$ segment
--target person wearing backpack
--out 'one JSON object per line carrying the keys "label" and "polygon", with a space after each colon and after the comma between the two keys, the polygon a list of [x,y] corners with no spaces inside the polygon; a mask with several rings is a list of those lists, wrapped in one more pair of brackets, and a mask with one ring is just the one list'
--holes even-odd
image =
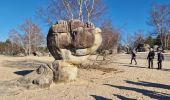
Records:
{"label": "person wearing backpack", "polygon": [[158,59],[158,69],[162,69],[162,61],[164,60],[164,56],[161,51],[160,52],[159,51],[157,55],[158,57],[157,61]]}
{"label": "person wearing backpack", "polygon": [[135,65],[137,65],[136,56],[136,51],[134,50],[132,51],[131,52],[131,63],[129,64],[132,64],[133,59],[135,61]]}
{"label": "person wearing backpack", "polygon": [[153,61],[155,54],[154,50],[151,48],[150,47],[150,51],[147,57],[148,61],[148,68],[153,68]]}

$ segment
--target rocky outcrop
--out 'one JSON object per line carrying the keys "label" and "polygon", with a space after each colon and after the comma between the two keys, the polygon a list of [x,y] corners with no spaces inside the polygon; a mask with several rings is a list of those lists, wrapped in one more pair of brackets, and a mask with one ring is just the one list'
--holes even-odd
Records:
{"label": "rocky outcrop", "polygon": [[[101,35],[97,33],[101,33],[101,30],[99,28],[95,28],[95,26],[91,23],[85,23],[85,24],[79,20],[63,21],[64,20],[60,21],[59,21],[54,25],[50,28],[47,38],[47,45],[51,54],[53,55],[56,60],[58,60],[62,59],[62,57],[60,49],[66,49],[70,51],[74,55],[76,55],[76,50],[82,49],[86,49],[90,50],[89,48],[93,47],[95,42],[95,39],[100,38],[98,41],[100,46],[102,39],[100,37]],[[79,51],[78,55],[85,55],[88,53],[80,54],[80,52]],[[60,29],[61,28],[63,29]],[[100,36],[97,36],[98,35]]]}
{"label": "rocky outcrop", "polygon": [[94,24],[90,23],[84,23],[79,20],[72,20],[66,21],[60,20],[62,21],[59,21],[54,25],[50,28],[47,38],[47,45],[50,52],[52,54],[55,59],[54,64],[53,66],[55,70],[53,71],[55,75],[55,80],[60,81],[71,81],[76,79],[77,73],[77,68],[76,66],[80,64],[88,58],[90,54],[91,54],[97,50],[101,43],[102,42],[101,31],[100,29],[95,27]]}
{"label": "rocky outcrop", "polygon": [[60,20],[54,25],[49,29],[49,32],[47,38],[47,46],[50,52],[55,59],[55,61],[51,64],[44,64],[34,71],[18,79],[13,80],[5,82],[0,82],[1,87],[0,88],[0,95],[5,95],[16,94],[26,89],[33,89],[49,87],[54,81],[54,83],[61,82],[68,82],[76,80],[77,76],[78,69],[77,66],[83,63],[90,55],[91,54],[97,50],[101,43],[102,42],[101,31],[100,29],[95,27],[92,23],[84,23],[78,20],[74,20],[68,21]]}

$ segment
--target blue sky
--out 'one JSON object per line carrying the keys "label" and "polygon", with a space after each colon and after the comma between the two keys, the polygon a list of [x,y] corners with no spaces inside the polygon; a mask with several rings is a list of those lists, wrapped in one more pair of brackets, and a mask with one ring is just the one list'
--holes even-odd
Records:
{"label": "blue sky", "polygon": [[[135,31],[140,30],[144,30],[145,32],[153,30],[151,28],[151,27],[146,24],[146,22],[149,16],[149,12],[151,7],[153,3],[163,3],[170,4],[170,0],[104,0],[108,8],[106,18],[108,18],[112,20],[113,25],[122,29],[122,36],[125,37],[130,34],[133,34]],[[7,39],[9,30],[13,28],[18,28],[19,25],[23,23],[25,19],[30,18],[32,18],[36,23],[40,24],[40,25],[43,30],[43,32],[47,34],[48,30],[47,26],[44,25],[46,24],[42,24],[35,16],[36,15],[35,12],[37,8],[41,6],[45,6],[48,4],[48,0],[1,0],[0,5],[0,41],[3,41]]]}
{"label": "blue sky", "polygon": [[[48,4],[48,0],[1,0],[0,3],[0,41],[3,41],[7,39],[8,37],[9,30],[13,28],[18,28],[20,24],[22,24],[23,23],[25,19],[30,18],[32,18],[36,23],[40,23],[40,19],[39,21],[36,17],[36,12],[35,14],[36,9],[40,7],[41,6],[46,6]],[[47,27],[46,30],[43,31],[47,32]],[[45,25],[40,25],[43,26]]]}

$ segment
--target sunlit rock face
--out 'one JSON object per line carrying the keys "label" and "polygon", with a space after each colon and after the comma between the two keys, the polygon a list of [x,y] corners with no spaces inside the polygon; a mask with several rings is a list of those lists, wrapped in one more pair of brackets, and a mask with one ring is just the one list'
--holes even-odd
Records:
{"label": "sunlit rock face", "polygon": [[100,29],[95,27],[92,23],[84,23],[79,20],[74,20],[68,21],[60,20],[54,25],[49,29],[49,32],[47,38],[47,45],[50,52],[56,60],[51,64],[43,64],[39,66],[39,68],[24,76],[13,80],[4,82],[0,82],[0,96],[2,95],[6,95],[17,94],[25,90],[30,89],[45,88],[50,87],[50,86],[53,82],[57,83],[58,82],[68,82],[76,80],[77,76],[77,72],[78,70],[77,66],[86,60],[89,56],[91,54],[97,50],[101,43],[102,42],[101,31]]}
{"label": "sunlit rock face", "polygon": [[60,20],[54,25],[52,25],[47,36],[47,46],[50,52],[55,59],[55,63],[53,66],[55,70],[56,68],[55,80],[61,81],[60,80],[64,81],[68,81],[75,80],[77,75],[77,68],[76,66],[80,64],[86,60],[89,56],[91,54],[96,51],[101,44],[102,40],[101,33],[101,29],[96,27],[95,27],[93,23],[83,23],[82,21],[78,20],[70,20],[68,21]]}
{"label": "sunlit rock face", "polygon": [[[47,45],[49,49],[49,50],[55,59],[58,60],[63,59],[60,49],[66,49],[70,51],[71,51],[72,54],[76,54],[76,50],[81,49],[86,49],[90,48],[94,46],[96,32],[96,30],[95,26],[91,23],[88,24],[88,23],[85,24],[79,20],[75,20],[67,21],[60,20],[54,25],[50,28],[47,38]],[[100,34],[100,30],[98,28],[99,32]],[[99,40],[98,42],[100,42]],[[90,52],[89,53],[90,55]]]}

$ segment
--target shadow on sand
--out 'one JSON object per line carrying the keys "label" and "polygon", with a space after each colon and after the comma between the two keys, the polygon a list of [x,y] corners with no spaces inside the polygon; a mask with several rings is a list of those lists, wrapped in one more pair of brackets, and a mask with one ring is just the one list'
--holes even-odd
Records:
{"label": "shadow on sand", "polygon": [[113,99],[109,99],[101,96],[93,95],[89,95],[91,96],[96,100],[111,100]]}
{"label": "shadow on sand", "polygon": [[143,81],[135,82],[126,80],[126,84],[127,83],[135,85],[138,85],[148,87],[152,87],[165,89],[170,90],[170,85],[168,85],[157,83],[147,82]]}
{"label": "shadow on sand", "polygon": [[112,94],[121,100],[135,100],[137,99],[128,98],[120,95],[114,94]]}
{"label": "shadow on sand", "polygon": [[[138,88],[123,86],[118,86],[109,84],[105,84],[103,85],[111,86],[111,87],[120,89],[125,90],[134,91],[140,93],[141,93],[145,96],[147,96],[153,99],[168,100],[170,100],[170,94],[163,93],[149,90],[142,89]],[[170,89],[170,86],[168,85],[161,84],[157,83],[146,82],[142,81],[139,82],[125,81],[130,84],[145,86],[148,87],[153,87],[165,89]],[[114,95],[121,99],[125,98],[127,97],[125,97],[118,95],[112,94]],[[129,99],[127,98],[128,100],[135,100],[133,99]]]}
{"label": "shadow on sand", "polygon": [[21,70],[23,71],[19,71],[13,72],[18,75],[24,76],[32,72],[33,71],[35,70]]}
{"label": "shadow on sand", "polygon": [[125,66],[130,67],[143,68],[147,68],[147,67],[136,65],[122,65]]}
{"label": "shadow on sand", "polygon": [[[148,69],[148,67],[141,66],[137,65],[133,65],[125,64],[121,66],[133,67],[140,68],[143,68]],[[159,70],[161,71],[170,71],[170,69],[166,69],[162,68],[162,69]],[[156,68],[151,68],[154,69],[158,69]]]}

